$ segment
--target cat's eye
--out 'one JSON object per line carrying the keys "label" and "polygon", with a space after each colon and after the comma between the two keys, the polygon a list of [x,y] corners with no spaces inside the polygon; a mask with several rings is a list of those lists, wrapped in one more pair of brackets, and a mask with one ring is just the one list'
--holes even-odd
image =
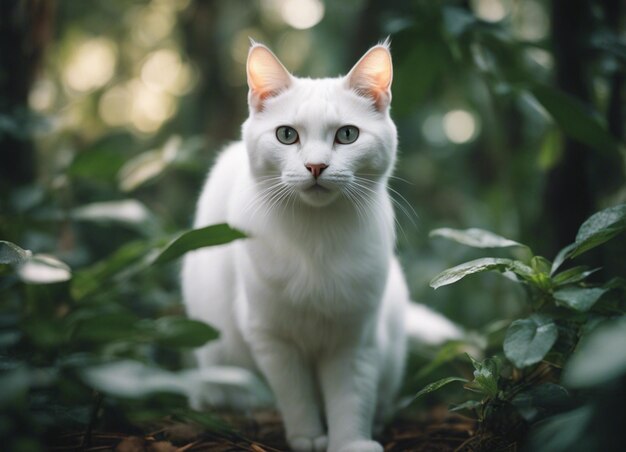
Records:
{"label": "cat's eye", "polygon": [[284,144],[289,145],[293,144],[297,142],[299,138],[298,133],[295,129],[289,126],[281,126],[276,129],[276,136],[279,141]]}
{"label": "cat's eye", "polygon": [[337,130],[335,138],[335,142],[341,144],[350,144],[356,141],[359,135],[359,129],[354,126],[349,125],[341,127]]}

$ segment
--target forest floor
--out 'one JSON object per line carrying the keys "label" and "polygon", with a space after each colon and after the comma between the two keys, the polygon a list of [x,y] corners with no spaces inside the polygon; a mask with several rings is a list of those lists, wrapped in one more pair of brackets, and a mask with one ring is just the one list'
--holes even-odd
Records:
{"label": "forest floor", "polygon": [[[238,433],[215,433],[207,432],[196,426],[166,420],[153,430],[142,435],[93,432],[87,438],[84,432],[69,433],[56,438],[50,450],[59,451],[70,451],[159,452],[180,452],[203,451],[230,452],[238,451],[261,452],[280,452],[289,450],[284,438],[284,432],[279,415],[274,411],[260,411],[248,416],[234,415],[223,415],[224,420]],[[386,452],[440,452],[488,450],[476,436],[476,422],[472,419],[448,412],[445,407],[434,407],[427,412],[402,414],[388,426],[381,437],[377,438],[384,446]],[[516,451],[515,444],[511,447],[496,447],[500,450]]]}

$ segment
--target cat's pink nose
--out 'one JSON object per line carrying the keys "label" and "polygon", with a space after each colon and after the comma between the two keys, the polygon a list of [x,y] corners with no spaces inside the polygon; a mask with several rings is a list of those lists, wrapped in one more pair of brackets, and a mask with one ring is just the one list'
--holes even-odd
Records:
{"label": "cat's pink nose", "polygon": [[305,166],[309,172],[311,172],[314,178],[316,179],[320,176],[324,169],[325,169],[329,166],[328,165],[321,163],[323,164],[312,164],[307,163]]}

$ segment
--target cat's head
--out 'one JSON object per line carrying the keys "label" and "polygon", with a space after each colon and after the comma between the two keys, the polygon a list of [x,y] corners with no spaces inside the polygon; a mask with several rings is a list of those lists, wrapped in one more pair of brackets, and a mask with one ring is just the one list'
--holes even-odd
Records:
{"label": "cat's head", "polygon": [[252,174],[256,180],[312,206],[319,207],[328,205],[341,198],[356,200],[369,196],[369,191],[378,189],[377,184],[386,180],[394,165],[397,145],[396,129],[388,114],[391,99],[392,63],[387,42],[370,48],[345,77],[319,79],[299,78],[292,76],[268,48],[253,42],[248,55],[247,68],[250,114],[243,128],[243,136],[247,147]]}

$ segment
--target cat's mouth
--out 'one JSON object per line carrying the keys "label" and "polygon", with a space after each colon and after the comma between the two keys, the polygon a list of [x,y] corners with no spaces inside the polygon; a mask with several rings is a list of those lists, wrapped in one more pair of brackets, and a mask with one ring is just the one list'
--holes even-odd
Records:
{"label": "cat's mouth", "polygon": [[331,190],[323,186],[317,182],[315,182],[309,187],[305,189],[306,192],[313,193],[327,193]]}
{"label": "cat's mouth", "polygon": [[328,186],[321,184],[318,180],[305,187],[300,189],[300,194],[301,198],[305,203],[315,207],[323,207],[333,202],[337,197],[340,191],[334,189],[333,185]]}

